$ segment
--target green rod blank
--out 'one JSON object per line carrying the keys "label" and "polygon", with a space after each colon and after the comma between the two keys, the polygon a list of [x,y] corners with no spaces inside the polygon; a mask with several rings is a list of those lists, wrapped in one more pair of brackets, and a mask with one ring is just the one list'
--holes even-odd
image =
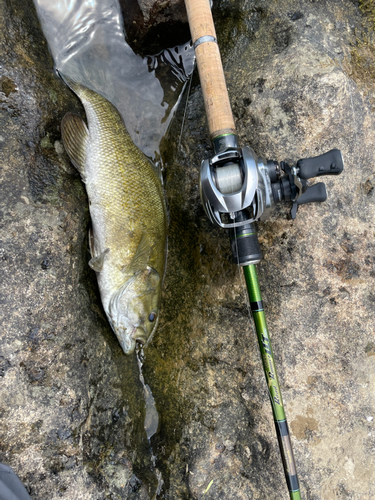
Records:
{"label": "green rod blank", "polygon": [[287,423],[278,379],[276,370],[272,348],[264,312],[260,289],[255,265],[249,265],[243,267],[253,317],[256,329],[258,341],[269,393],[279,445],[287,484],[291,500],[301,500],[299,485],[289,431]]}

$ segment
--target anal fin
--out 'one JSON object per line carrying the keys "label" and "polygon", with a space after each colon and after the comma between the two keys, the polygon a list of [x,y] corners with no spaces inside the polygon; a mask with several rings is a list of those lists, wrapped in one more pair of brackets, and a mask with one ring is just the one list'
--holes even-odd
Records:
{"label": "anal fin", "polygon": [[95,242],[94,238],[93,231],[92,227],[90,227],[88,233],[88,239],[90,254],[92,258],[95,257]]}

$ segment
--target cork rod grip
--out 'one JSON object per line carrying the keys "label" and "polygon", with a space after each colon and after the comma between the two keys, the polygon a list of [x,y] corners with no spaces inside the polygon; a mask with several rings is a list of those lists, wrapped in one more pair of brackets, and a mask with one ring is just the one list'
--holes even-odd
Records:
{"label": "cork rod grip", "polygon": [[[235,126],[232,114],[218,44],[214,41],[204,41],[196,46],[195,51],[200,80],[202,88],[211,140],[225,134],[236,134]],[[192,39],[193,44],[203,37],[212,37],[216,39],[216,35],[209,0],[185,0],[185,2]]]}

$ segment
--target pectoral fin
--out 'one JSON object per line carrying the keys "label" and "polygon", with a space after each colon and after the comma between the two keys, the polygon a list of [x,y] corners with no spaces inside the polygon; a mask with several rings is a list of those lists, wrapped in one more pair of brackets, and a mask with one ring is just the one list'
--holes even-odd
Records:
{"label": "pectoral fin", "polygon": [[88,231],[88,239],[90,254],[92,258],[95,257],[95,244],[93,232],[92,228],[90,227]]}
{"label": "pectoral fin", "polygon": [[122,269],[125,274],[129,274],[131,275],[136,273],[141,270],[145,269],[147,266],[151,251],[151,246],[150,239],[146,232],[143,232],[141,239],[135,254],[130,264]]}
{"label": "pectoral fin", "polygon": [[103,267],[104,262],[106,255],[110,252],[109,248],[106,249],[106,250],[97,256],[94,257],[89,261],[89,265],[93,270],[97,272],[101,272]]}
{"label": "pectoral fin", "polygon": [[81,175],[83,181],[85,181],[85,161],[87,146],[89,139],[89,133],[86,125],[82,118],[72,113],[67,113],[62,120],[61,127],[63,143],[72,163],[77,169]]}

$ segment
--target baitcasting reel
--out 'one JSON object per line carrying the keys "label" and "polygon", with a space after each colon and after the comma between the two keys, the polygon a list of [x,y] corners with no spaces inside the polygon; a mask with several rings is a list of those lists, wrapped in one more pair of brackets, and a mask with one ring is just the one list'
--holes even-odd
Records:
{"label": "baitcasting reel", "polygon": [[285,162],[268,161],[257,157],[250,147],[238,148],[236,136],[221,137],[223,143],[217,148],[218,152],[213,158],[204,160],[201,165],[200,180],[200,194],[205,211],[209,219],[223,228],[235,228],[231,237],[234,261],[241,265],[257,264],[261,259],[262,255],[253,222],[257,220],[264,220],[268,218],[276,204],[283,201],[292,201],[291,218],[295,218],[299,206],[311,202],[324,202],[327,197],[326,187],[322,182],[309,186],[307,179],[325,175],[337,175],[342,172],[344,165],[341,151],[334,149],[317,157],[298,160],[294,167]]}

